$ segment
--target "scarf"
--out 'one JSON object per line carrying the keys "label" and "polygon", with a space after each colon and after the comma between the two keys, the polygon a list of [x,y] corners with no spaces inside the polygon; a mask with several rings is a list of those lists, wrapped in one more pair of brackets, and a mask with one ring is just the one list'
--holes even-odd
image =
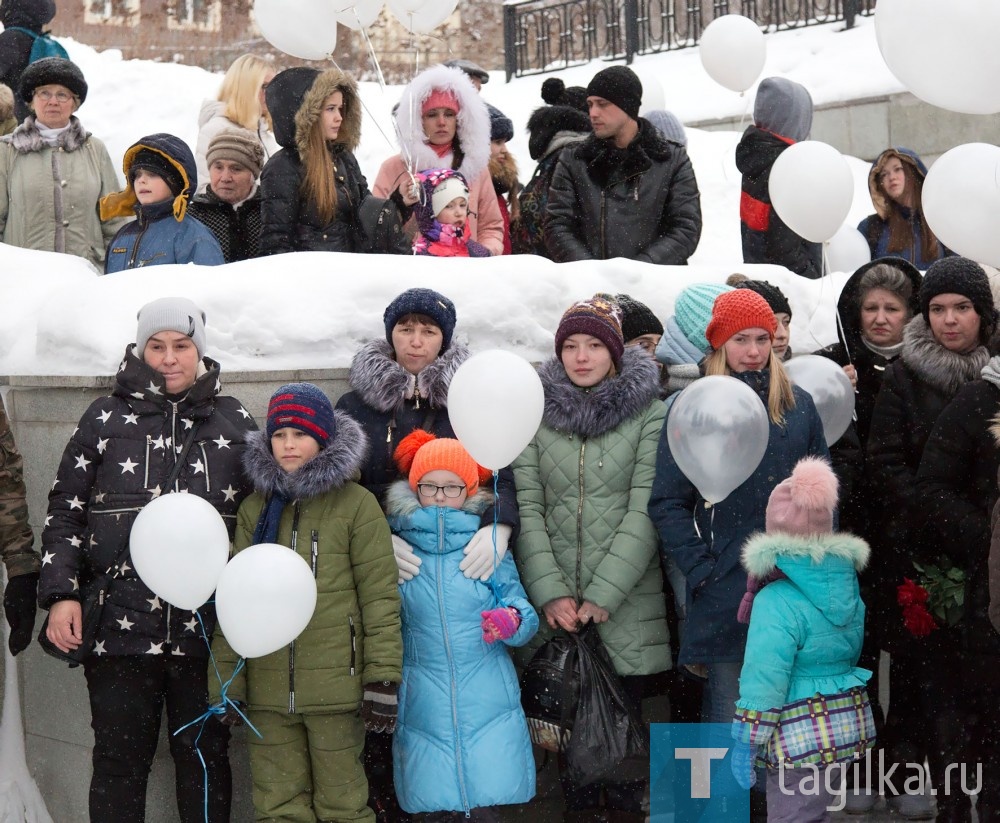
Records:
{"label": "scarf", "polygon": [[49,146],[54,146],[58,145],[59,139],[63,133],[65,133],[70,127],[71,123],[59,129],[48,128],[36,120],[35,124],[43,142]]}
{"label": "scarf", "polygon": [[290,501],[282,492],[275,492],[268,500],[261,512],[254,530],[252,541],[253,545],[264,543],[276,543],[280,521],[285,507]]}

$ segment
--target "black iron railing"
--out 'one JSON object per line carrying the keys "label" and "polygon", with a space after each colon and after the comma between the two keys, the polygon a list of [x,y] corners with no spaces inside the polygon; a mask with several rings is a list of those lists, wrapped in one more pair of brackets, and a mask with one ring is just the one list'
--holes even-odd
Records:
{"label": "black iron railing", "polygon": [[505,66],[507,78],[558,70],[597,58],[622,59],[630,63],[636,54],[650,54],[697,45],[705,26],[718,16],[735,13],[751,17],[767,32],[842,20],[849,28],[858,14],[870,15],[874,12],[875,0],[525,0],[504,5]]}

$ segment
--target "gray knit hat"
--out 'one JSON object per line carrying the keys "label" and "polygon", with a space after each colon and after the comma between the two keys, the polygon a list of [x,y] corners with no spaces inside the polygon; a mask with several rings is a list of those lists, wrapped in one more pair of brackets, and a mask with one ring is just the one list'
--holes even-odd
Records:
{"label": "gray knit hat", "polygon": [[217,134],[209,143],[206,155],[207,164],[210,168],[214,160],[227,160],[239,163],[252,172],[255,179],[259,178],[264,162],[264,151],[259,139],[250,131],[240,128],[227,128]]}
{"label": "gray knit hat", "polygon": [[182,297],[164,297],[146,304],[138,311],[138,323],[136,335],[136,357],[142,358],[148,338],[162,331],[176,331],[191,338],[200,357],[204,356],[206,346],[205,313],[190,300]]}

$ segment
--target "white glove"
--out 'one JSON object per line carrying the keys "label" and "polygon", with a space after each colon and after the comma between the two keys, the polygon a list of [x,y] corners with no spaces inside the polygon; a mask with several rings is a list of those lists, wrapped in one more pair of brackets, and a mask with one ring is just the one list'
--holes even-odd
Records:
{"label": "white glove", "polygon": [[[479,579],[485,582],[491,577],[494,571],[494,557],[493,526],[487,526],[479,529],[464,550],[465,557],[460,564],[460,568],[468,579]],[[505,524],[496,524],[496,559],[497,565],[502,560],[506,553],[512,532],[512,526]]]}
{"label": "white glove", "polygon": [[402,583],[411,580],[419,574],[419,568],[422,562],[420,558],[415,554],[411,546],[402,538],[393,533],[392,538],[393,551],[397,564],[399,574],[398,583]]}

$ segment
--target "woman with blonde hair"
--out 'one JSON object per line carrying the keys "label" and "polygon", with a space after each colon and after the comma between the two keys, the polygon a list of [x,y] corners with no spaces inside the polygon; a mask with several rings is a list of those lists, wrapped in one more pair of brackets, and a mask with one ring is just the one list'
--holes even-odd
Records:
{"label": "woman with blonde hair", "polygon": [[256,135],[264,151],[265,162],[280,149],[274,135],[271,117],[265,98],[266,89],[275,75],[274,67],[265,59],[251,54],[245,54],[236,59],[225,74],[217,99],[203,101],[199,118],[199,132],[196,150],[198,177],[202,182],[199,191],[204,190],[209,180],[207,157],[209,145],[214,137],[226,129],[237,127],[247,130]]}

